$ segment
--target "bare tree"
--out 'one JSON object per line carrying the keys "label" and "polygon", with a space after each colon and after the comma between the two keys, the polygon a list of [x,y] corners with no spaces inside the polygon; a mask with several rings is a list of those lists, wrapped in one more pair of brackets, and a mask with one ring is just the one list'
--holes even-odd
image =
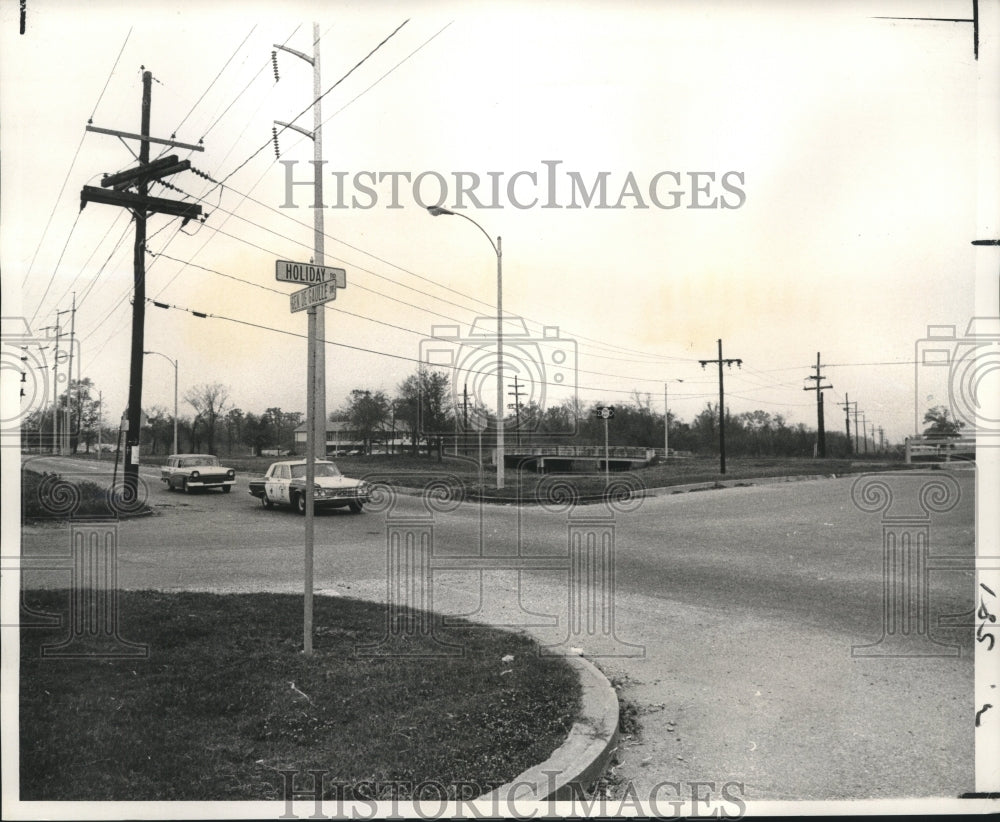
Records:
{"label": "bare tree", "polygon": [[229,399],[228,388],[218,383],[196,385],[186,392],[184,398],[196,411],[201,422],[209,453],[215,453],[215,433],[217,420],[224,412]]}

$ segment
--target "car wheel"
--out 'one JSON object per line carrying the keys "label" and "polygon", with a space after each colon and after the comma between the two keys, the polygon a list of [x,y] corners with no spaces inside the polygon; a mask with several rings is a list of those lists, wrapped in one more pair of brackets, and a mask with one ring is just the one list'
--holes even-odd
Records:
{"label": "car wheel", "polygon": [[232,488],[232,486],[223,486],[222,489],[224,493],[230,493]]}
{"label": "car wheel", "polygon": [[261,497],[261,501],[264,508],[270,509],[273,508],[274,504],[268,497],[266,491]]}
{"label": "car wheel", "polygon": [[357,514],[362,512],[363,508],[363,502],[354,501],[349,503],[349,509],[353,514]]}
{"label": "car wheel", "polygon": [[296,511],[300,514],[304,515],[306,512],[306,500],[304,494],[298,494],[294,496],[293,504]]}

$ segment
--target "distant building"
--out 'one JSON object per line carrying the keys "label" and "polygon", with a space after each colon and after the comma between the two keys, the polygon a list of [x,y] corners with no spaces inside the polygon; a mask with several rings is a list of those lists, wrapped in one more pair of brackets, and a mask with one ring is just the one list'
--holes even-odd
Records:
{"label": "distant building", "polygon": [[[363,439],[358,432],[352,429],[349,422],[345,420],[329,421],[326,427],[326,453],[331,456],[347,453],[351,451],[363,449],[364,445]],[[300,454],[305,452],[307,443],[307,425],[303,422],[294,431],[295,451]]]}

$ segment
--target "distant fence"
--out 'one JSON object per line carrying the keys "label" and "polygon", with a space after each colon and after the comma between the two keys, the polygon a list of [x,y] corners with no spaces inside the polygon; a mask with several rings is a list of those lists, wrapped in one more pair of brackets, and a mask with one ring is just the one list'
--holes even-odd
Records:
{"label": "distant fence", "polygon": [[905,438],[905,464],[911,464],[915,461],[923,462],[975,461],[976,443],[974,438],[964,437],[954,437],[950,438],[916,436]]}

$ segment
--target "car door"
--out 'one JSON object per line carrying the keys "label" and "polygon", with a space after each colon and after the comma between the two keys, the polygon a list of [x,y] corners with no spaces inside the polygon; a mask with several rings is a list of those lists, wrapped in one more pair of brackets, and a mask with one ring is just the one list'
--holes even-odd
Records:
{"label": "car door", "polygon": [[290,474],[288,465],[279,465],[274,467],[270,475],[266,478],[265,485],[265,492],[272,501],[281,503],[285,503],[289,502],[288,487]]}

